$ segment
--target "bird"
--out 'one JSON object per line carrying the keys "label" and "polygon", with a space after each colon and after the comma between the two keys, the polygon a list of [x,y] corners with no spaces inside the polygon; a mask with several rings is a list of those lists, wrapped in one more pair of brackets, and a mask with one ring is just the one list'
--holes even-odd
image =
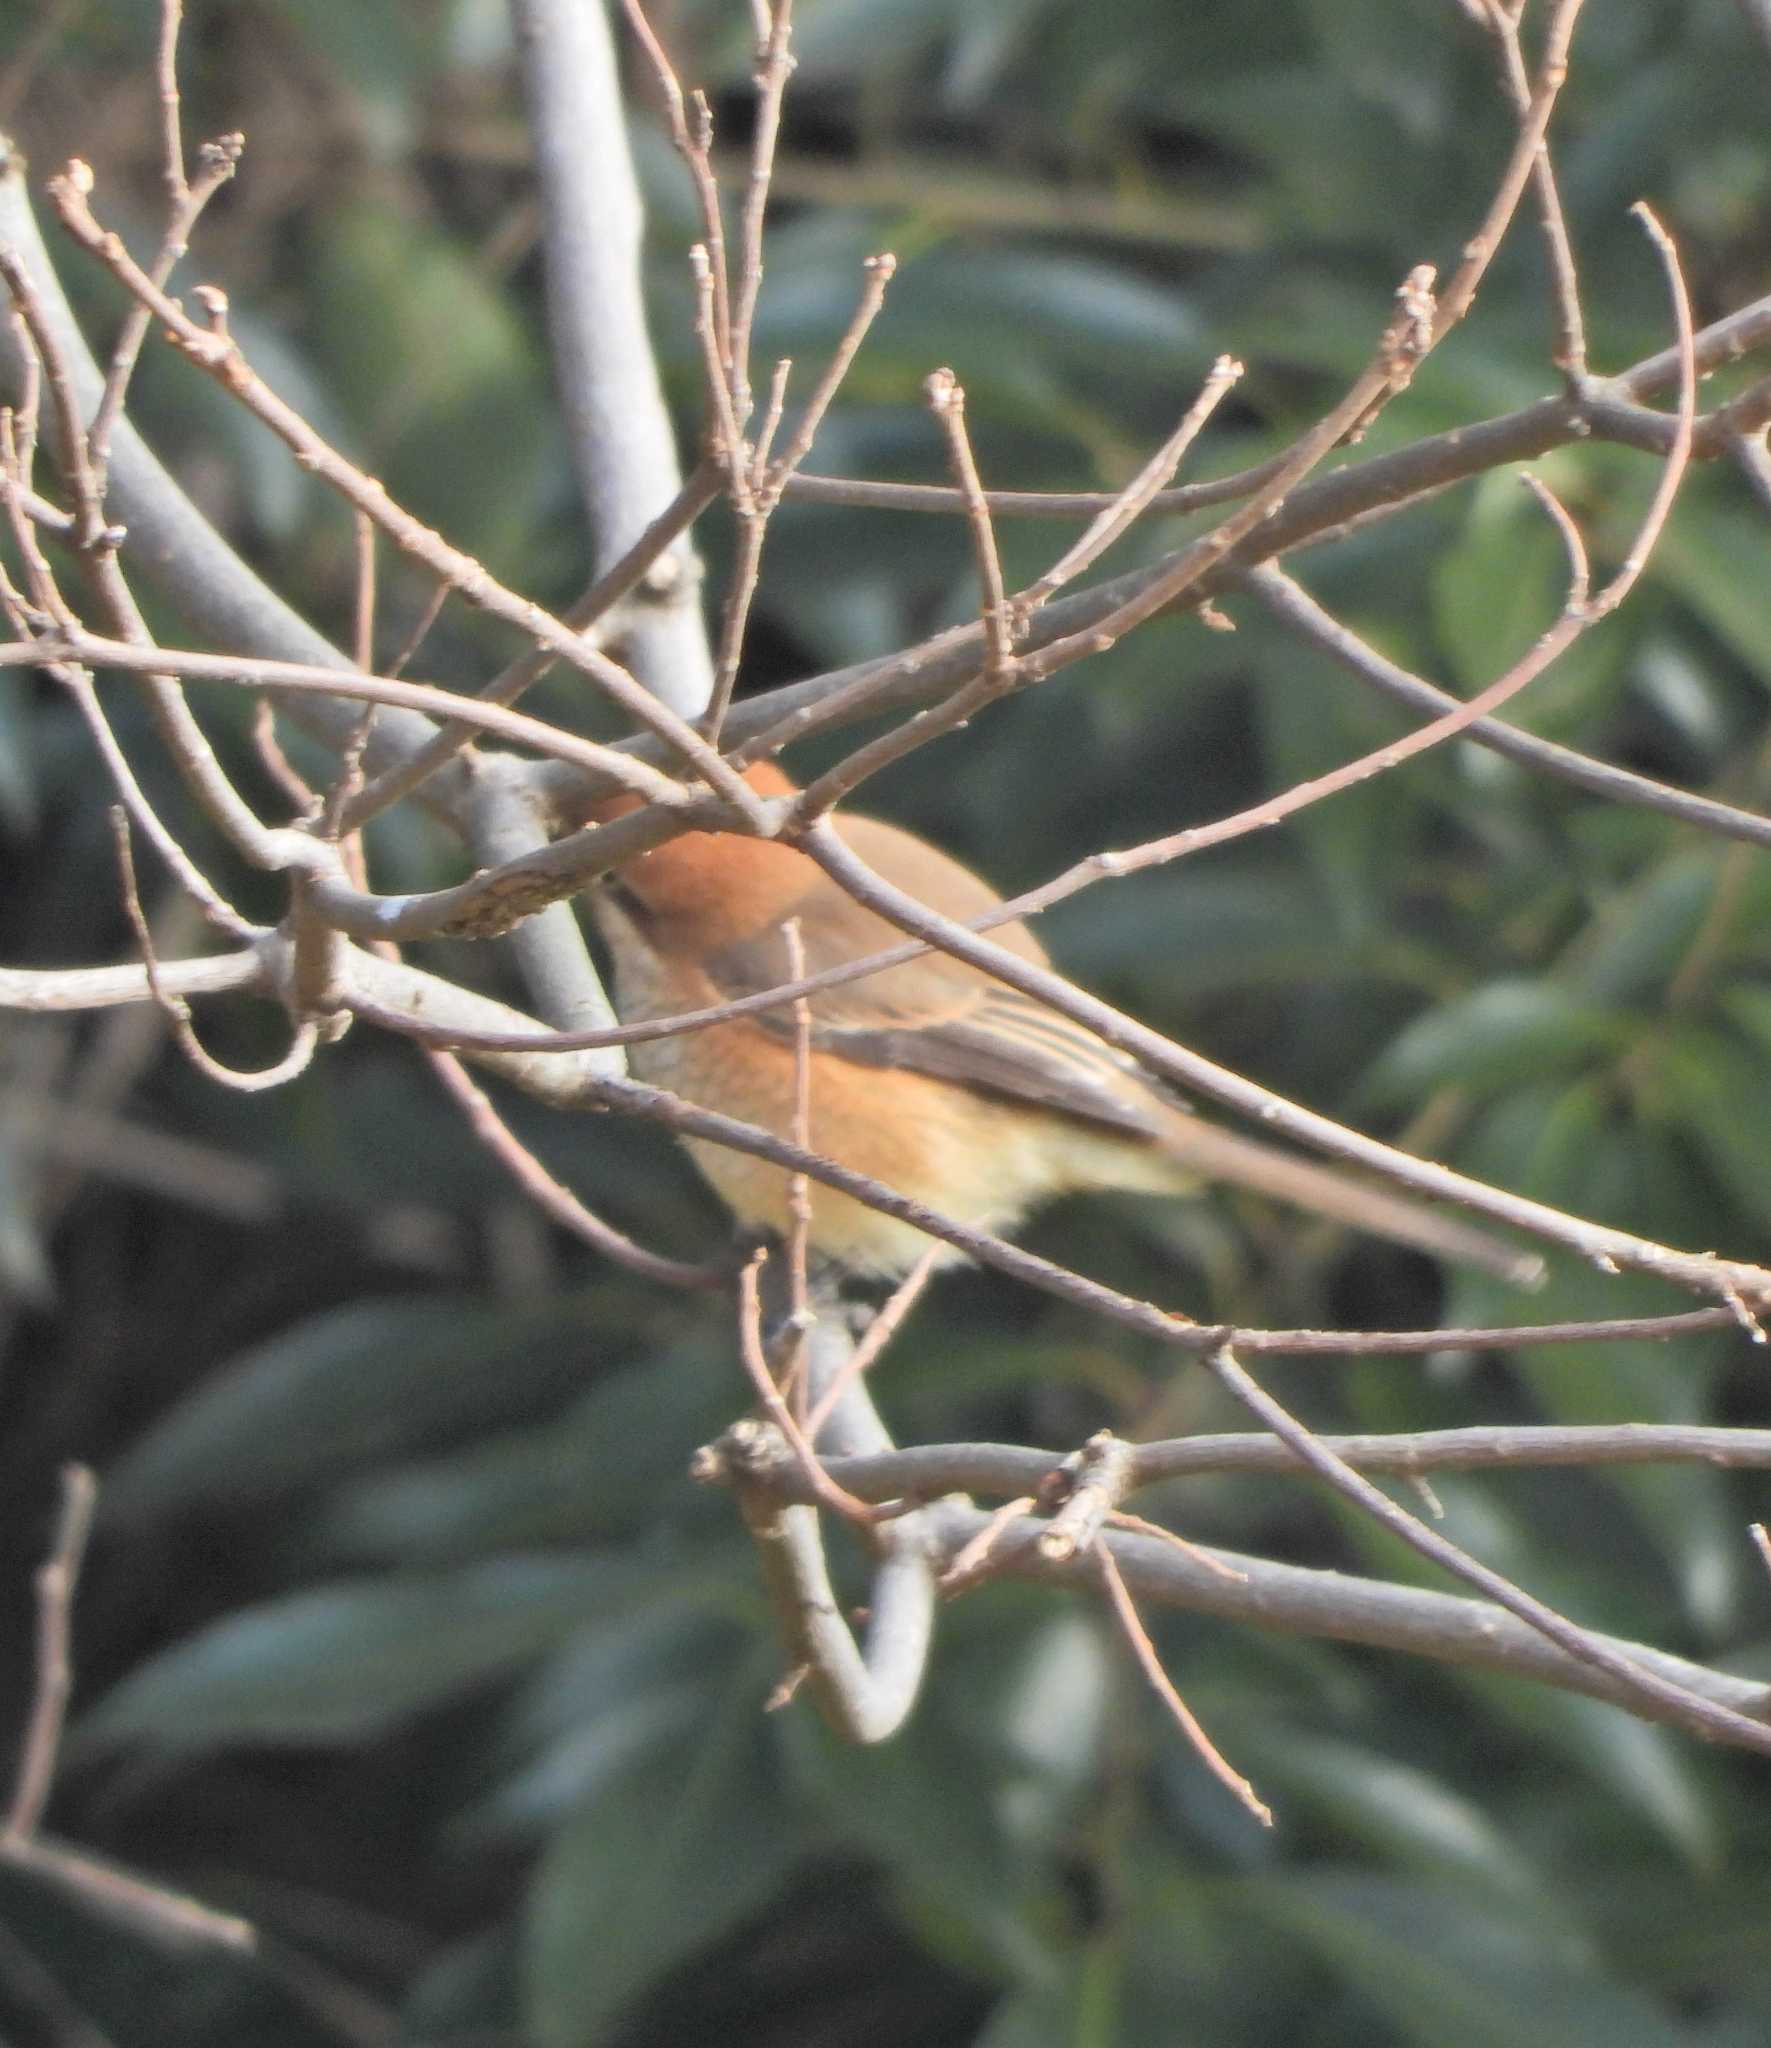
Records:
{"label": "bird", "polygon": [[[973,1229],[1006,1234],[1045,1201],[1074,1191],[1114,1189],[1183,1196],[1225,1182],[1427,1252],[1519,1278],[1521,1256],[1483,1233],[1391,1192],[1206,1120],[1168,1090],[1151,1071],[1071,1019],[970,964],[938,951],[809,996],[809,1148]],[[691,830],[614,868],[588,891],[589,911],[611,959],[614,1007],[624,1023],[655,1020],[753,995],[794,979],[789,922],[810,975],[900,944],[903,932],[850,896],[811,858],[780,839]],[[784,1138],[793,1137],[798,1084],[795,1006],[786,1004],[628,1047],[636,1079]],[[896,824],[844,810],[832,820],[845,844],[874,871],[928,907],[965,924],[1001,904],[997,891],[953,857]],[[913,1225],[839,1190],[813,1183],[808,1241],[812,1256],[858,1281],[901,1277],[930,1252],[931,1240]],[[700,1138],[687,1139],[689,1154],[746,1233],[784,1238],[791,1227],[788,1170]],[[1049,957],[1023,921],[994,926],[991,939],[1019,959],[1045,968]],[[768,759],[745,769],[748,785],[762,797],[791,796],[796,785]],[[603,821],[640,805],[625,794],[597,803],[590,815]],[[953,1245],[937,1245],[936,1265],[963,1258]]]}

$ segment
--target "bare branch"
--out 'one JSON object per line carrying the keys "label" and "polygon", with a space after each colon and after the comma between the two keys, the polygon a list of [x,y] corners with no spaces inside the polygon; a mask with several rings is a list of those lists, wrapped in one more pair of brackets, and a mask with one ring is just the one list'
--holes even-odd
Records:
{"label": "bare branch", "polygon": [[1013,630],[998,551],[966,423],[964,390],[951,370],[940,369],[924,382],[927,401],[944,432],[949,458],[964,504],[982,592],[981,615],[986,654],[982,683],[991,690],[1007,689],[1013,685],[1015,664]]}
{"label": "bare branch", "polygon": [[[1159,496],[1219,403],[1244,373],[1244,365],[1229,356],[1220,356],[1176,429],[1118,495],[1104,505],[1083,535],[1015,601],[1018,612],[1030,613],[1085,570],[1125,532]],[[991,501],[986,493],[982,508],[988,512]]]}
{"label": "bare branch", "polygon": [[[1393,1650],[1467,1669],[1532,1680],[1627,1707],[1644,1718],[1691,1728],[1683,1697],[1688,1692],[1739,1718],[1771,1713],[1766,1686],[1756,1680],[1720,1672],[1624,1639],[1583,1631],[1585,1645],[1615,1654],[1625,1668],[1622,1673],[1566,1650],[1496,1603],[1329,1571],[1289,1565],[1213,1547],[1195,1556],[1167,1541],[1109,1527],[1096,1542],[1109,1548],[1132,1596],[1267,1630]],[[1043,1523],[1013,1517],[996,1531],[988,1563],[993,1574],[1041,1585],[1097,1591],[1100,1569],[1091,1554],[1058,1564],[1041,1557],[1035,1539]],[[921,1510],[915,1519],[937,1559],[955,1559],[999,1517],[946,1497]],[[1712,1728],[1719,1740],[1757,1750],[1771,1737],[1771,1721],[1746,1720],[1743,1741]],[[1678,1704],[1646,1695],[1636,1681],[1640,1673],[1652,1674],[1679,1694]],[[762,1477],[771,1493],[791,1468],[779,1464]],[[845,1480],[857,1476],[862,1460],[843,1462]],[[933,1458],[934,1450],[898,1455]]]}
{"label": "bare branch", "polygon": [[[1552,361],[1562,370],[1571,387],[1577,390],[1587,374],[1586,344],[1578,281],[1570,238],[1546,139],[1540,142],[1533,175],[1550,274],[1555,328]],[[1477,20],[1494,34],[1499,45],[1503,77],[1514,104],[1522,117],[1530,117],[1531,88],[1519,32],[1519,20],[1503,6],[1476,2],[1472,9]]]}
{"label": "bare branch", "polygon": [[85,1909],[133,1931],[176,1953],[212,1947],[247,1953],[257,1947],[257,1930],[246,1920],[214,1910],[185,1895],[142,1878],[85,1851],[38,1835],[17,1840],[0,1835],[0,1859],[68,1896]]}
{"label": "bare branch", "polygon": [[[115,562],[116,531],[104,523],[102,490],[81,423],[73,362],[25,263],[15,249],[0,246],[0,270],[42,365],[56,428],[59,467],[77,505],[77,558],[113,630],[136,646],[151,646],[151,639]],[[149,671],[145,686],[160,737],[199,803],[247,860],[264,869],[277,868],[276,840],[233,787],[174,683],[163,672]]]}
{"label": "bare branch", "polygon": [[49,193],[68,231],[158,317],[174,347],[214,377],[285,441],[301,462],[353,505],[366,512],[397,546],[456,588],[474,605],[507,622],[593,680],[641,727],[652,731],[746,816],[759,825],[762,815],[750,790],[692,728],[620,667],[534,603],[505,588],[479,564],[393,504],[384,487],[344,459],[252,371],[233,338],[200,327],[135,265],[118,237],[104,230],[90,212],[84,188],[88,180],[76,170],[50,180]]}
{"label": "bare branch", "polygon": [[[670,546],[718,494],[719,472],[713,463],[704,460],[685,482],[671,503],[642,533],[624,555],[561,616],[565,625],[580,633],[604,619],[631,589],[658,576],[669,582],[680,572]],[[354,828],[421,787],[467,744],[476,729],[464,719],[451,716],[432,737],[370,783],[346,809],[345,823]],[[479,691],[480,699],[489,704],[510,704],[555,667],[556,656],[536,648],[510,664]],[[388,666],[389,677],[399,676],[451,592],[450,584],[440,583],[424,617],[401,656]]]}
{"label": "bare branch", "polygon": [[[1771,1468],[1771,1431],[1719,1426],[1627,1422],[1595,1425],[1484,1425],[1429,1431],[1318,1435],[1317,1441],[1349,1467],[1366,1474],[1403,1477],[1433,1472],[1694,1464],[1718,1470]],[[879,1502],[911,1496],[927,1501],[956,1492],[1035,1498],[1062,1462],[1058,1453],[1040,1448],[988,1443],[941,1443],[824,1460],[832,1477],[861,1498]],[[1205,1434],[1133,1444],[1126,1492],[1198,1477],[1226,1474],[1297,1476],[1312,1469],[1292,1445],[1265,1432]],[[783,1480],[783,1498],[805,1497]],[[1232,1349],[1248,1349],[1239,1335]]]}
{"label": "bare branch", "polygon": [[804,1475],[816,1501],[862,1527],[890,1517],[890,1509],[869,1505],[830,1480],[808,1437],[783,1398],[765,1356],[761,1325],[761,1307],[758,1272],[768,1253],[760,1250],[740,1268],[737,1301],[740,1358],[765,1411]]}
{"label": "bare branch", "polygon": [[[140,1003],[150,999],[145,973],[139,966],[39,970],[0,967],[0,1007],[38,1013],[73,1012]],[[246,951],[213,958],[161,964],[162,987],[176,994],[237,992],[263,986],[264,969],[256,952]]]}
{"label": "bare branch", "polygon": [[[418,682],[277,660],[145,647],[76,629],[40,640],[0,644],[0,668],[69,661],[145,674],[161,671],[195,681],[229,682],[277,694],[344,697],[363,703],[416,708],[446,716],[463,725],[545,753],[644,797],[649,803],[670,806],[682,803],[684,788],[630,753],[582,738],[522,712]],[[344,821],[348,827],[352,813],[347,805]]]}
{"label": "bare branch", "polygon": [[720,364],[731,364],[730,303],[722,210],[711,158],[712,128],[706,101],[698,92],[695,96],[693,130],[677,74],[637,0],[622,0],[623,12],[648,61],[664,101],[672,141],[687,166],[695,190],[714,289],[715,323]]}
{"label": "bare branch", "polygon": [[[568,448],[594,537],[596,580],[609,581],[678,493],[680,475],[674,434],[649,339],[639,273],[644,218],[630,156],[613,42],[602,0],[519,0],[514,15],[543,214],[551,351],[568,423]],[[711,689],[710,658],[699,609],[699,564],[680,532],[669,536],[642,566],[661,570],[641,590],[622,625],[629,668],[646,689],[687,719],[703,711]]]}
{"label": "bare branch", "polygon": [[763,233],[784,92],[795,62],[791,52],[792,0],[773,0],[768,36],[756,53],[757,110],[741,219],[738,287],[732,316],[729,353],[732,399],[741,419],[747,419],[751,409],[749,362],[750,336],[763,275]]}
{"label": "bare branch", "polygon": [[704,1481],[731,1481],[786,1637],[790,1670],[804,1666],[804,1681],[831,1726],[848,1740],[865,1744],[885,1740],[902,1725],[915,1700],[926,1666],[935,1609],[934,1581],[922,1515],[873,1529],[870,1539],[883,1554],[873,1584],[865,1650],[857,1648],[830,1581],[812,1506],[781,1506],[767,1491],[766,1476],[783,1464],[800,1469],[777,1434],[753,1422],[739,1424],[695,1462],[695,1475]]}
{"label": "bare branch", "polygon": [[[814,443],[817,432],[882,306],[885,293],[896,270],[897,258],[886,251],[866,258],[863,264],[863,286],[858,302],[831,358],[809,396],[793,434],[781,456],[764,470],[759,482],[770,498],[777,499],[789,488]],[[766,461],[767,446],[759,440],[758,463]]]}
{"label": "bare branch", "polygon": [[[810,1182],[804,1173],[792,1173],[787,1180],[787,1203],[790,1225],[785,1251],[788,1285],[787,1346],[790,1357],[784,1379],[792,1379],[801,1404],[797,1418],[809,1443],[816,1441],[804,1401],[805,1387],[798,1371],[804,1340],[813,1320],[808,1275],[813,1212]],[[803,1151],[812,1151],[812,1018],[809,1004],[802,998],[793,1005],[794,1092],[789,1136]],[[789,975],[796,980],[805,978],[805,956],[800,919],[791,917],[783,927]]]}
{"label": "bare branch", "polygon": [[34,1835],[46,1807],[56,1768],[72,1679],[70,1651],[71,1611],[96,1500],[96,1484],[90,1470],[72,1464],[63,1471],[61,1511],[49,1559],[38,1571],[37,1685],[4,1828],[4,1839],[22,1839]]}
{"label": "bare branch", "polygon": [[1337,1456],[1252,1380],[1227,1347],[1208,1360],[1214,1376],[1319,1476],[1413,1549],[1476,1588],[1574,1658],[1593,1665],[1638,1698],[1666,1710],[1686,1727],[1771,1755],[1771,1726],[1642,1665],[1637,1659],[1567,1619],[1406,1512]]}
{"label": "bare branch", "polygon": [[151,929],[140,902],[133,862],[127,812],[119,805],[110,814],[125,911],[136,938],[151,999],[167,1021],[176,1044],[199,1073],[215,1083],[238,1092],[257,1092],[281,1085],[298,1077],[308,1067],[319,1038],[318,1027],[305,1018],[297,1024],[288,1052],[271,1067],[251,1074],[232,1069],[209,1054],[196,1036],[187,1002],[167,990],[161,981]]}
{"label": "bare branch", "polygon": [[1094,1547],[1094,1555],[1108,1598],[1121,1630],[1149,1684],[1167,1708],[1202,1761],[1263,1827],[1273,1826],[1273,1814],[1257,1794],[1252,1784],[1228,1763],[1189,1708],[1165,1672],[1141,1620],[1109,1547],[1103,1544]]}
{"label": "bare branch", "polygon": [[471,1130],[523,1191],[545,1214],[601,1255],[646,1279],[668,1287],[721,1292],[732,1282],[730,1268],[723,1265],[694,1265],[651,1253],[588,1209],[578,1197],[557,1180],[516,1136],[453,1055],[426,1048],[426,1056],[443,1085],[464,1112]]}
{"label": "bare branch", "polygon": [[1110,1515],[1117,1511],[1132,1482],[1135,1469],[1135,1446],[1105,1429],[1096,1433],[1058,1469],[1064,1494],[1037,1542],[1041,1555],[1057,1563],[1090,1549]]}
{"label": "bare branch", "polygon": [[[1477,719],[1462,736],[1515,761],[1604,798],[1658,811],[1713,834],[1771,847],[1771,819],[1694,792],[1682,791],[1491,719]],[[1240,584],[1274,616],[1349,671],[1412,709],[1440,713],[1455,707],[1457,700],[1379,653],[1321,607],[1298,583],[1270,563],[1244,571]]]}
{"label": "bare branch", "polygon": [[860,1341],[854,1345],[847,1361],[827,1385],[804,1423],[806,1435],[815,1444],[818,1440],[821,1427],[853,1381],[866,1373],[883,1353],[927,1285],[938,1260],[938,1248],[931,1245],[873,1317]]}

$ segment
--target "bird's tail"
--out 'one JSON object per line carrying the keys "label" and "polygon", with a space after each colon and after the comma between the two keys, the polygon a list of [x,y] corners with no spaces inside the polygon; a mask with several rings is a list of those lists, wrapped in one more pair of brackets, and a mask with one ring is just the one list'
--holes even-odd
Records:
{"label": "bird's tail", "polygon": [[1544,1275],[1543,1260],[1414,1200],[1335,1169],[1320,1165],[1176,1109],[1166,1118],[1158,1141],[1165,1155],[1206,1179],[1238,1185],[1444,1259],[1471,1265],[1523,1286],[1540,1285]]}

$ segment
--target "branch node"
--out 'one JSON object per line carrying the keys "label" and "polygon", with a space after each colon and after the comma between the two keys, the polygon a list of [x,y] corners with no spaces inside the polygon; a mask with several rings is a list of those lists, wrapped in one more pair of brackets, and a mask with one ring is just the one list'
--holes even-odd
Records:
{"label": "branch node", "polygon": [[1038,1553],[1050,1563],[1066,1562],[1092,1546],[1108,1515],[1115,1511],[1134,1480],[1134,1445],[1105,1429],[1095,1434],[1048,1477],[1041,1496],[1057,1505],[1057,1512],[1037,1540]]}

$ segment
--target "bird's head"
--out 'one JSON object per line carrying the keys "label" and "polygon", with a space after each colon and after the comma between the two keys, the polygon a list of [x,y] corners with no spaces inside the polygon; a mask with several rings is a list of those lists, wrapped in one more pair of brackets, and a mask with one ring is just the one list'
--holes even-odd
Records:
{"label": "bird's head", "polygon": [[[692,831],[628,860],[605,878],[602,887],[608,899],[656,950],[713,952],[772,927],[787,917],[817,871],[804,855],[784,845],[745,834]],[[762,797],[793,795],[796,786],[773,761],[760,761],[744,770],[744,780]],[[600,801],[589,814],[593,822],[605,822],[643,807],[641,798],[625,793]]]}

